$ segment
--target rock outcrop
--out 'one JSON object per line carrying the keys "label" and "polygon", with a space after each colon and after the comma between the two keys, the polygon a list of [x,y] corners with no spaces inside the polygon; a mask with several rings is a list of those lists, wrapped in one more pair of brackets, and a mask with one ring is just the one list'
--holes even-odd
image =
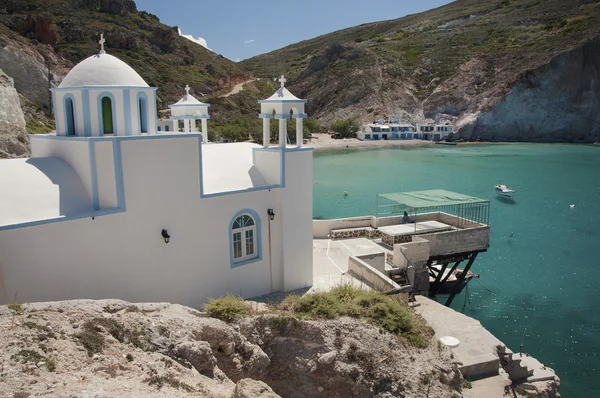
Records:
{"label": "rock outcrop", "polygon": [[28,137],[25,132],[26,125],[24,115],[20,105],[19,95],[14,87],[13,79],[0,69],[0,158],[6,158],[18,156],[24,156],[28,154]]}
{"label": "rock outcrop", "polygon": [[460,135],[467,139],[481,138],[486,140],[507,141],[563,141],[594,142],[600,140],[600,36],[580,48],[560,54],[552,59],[548,64],[522,74],[518,82],[504,98],[479,114],[472,128],[461,130]]}
{"label": "rock outcrop", "polygon": [[224,398],[261,398],[321,396],[366,397],[410,397],[415,396],[446,397],[459,394],[461,377],[451,359],[450,352],[431,343],[428,348],[417,348],[360,320],[343,318],[332,321],[312,321],[277,315],[257,315],[228,324],[188,307],[164,303],[132,304],[116,300],[79,300],[73,301],[0,306],[0,371],[2,375],[2,393],[11,396],[18,394],[61,396],[146,397],[177,397],[190,393],[205,397]]}

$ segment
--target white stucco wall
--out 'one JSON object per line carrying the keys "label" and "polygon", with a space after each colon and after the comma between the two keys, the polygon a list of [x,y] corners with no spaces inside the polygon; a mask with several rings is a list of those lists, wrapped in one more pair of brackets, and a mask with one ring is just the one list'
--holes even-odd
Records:
{"label": "white stucco wall", "polygon": [[99,205],[100,209],[110,209],[118,207],[114,161],[113,147],[114,143],[113,141],[102,142],[96,141],[91,145],[94,145],[96,168],[97,183],[98,189]]}
{"label": "white stucco wall", "polygon": [[46,139],[32,135],[30,139],[31,147],[31,158],[51,157],[54,156],[62,159],[69,163],[78,175],[88,194],[90,199],[92,198],[92,188],[90,164],[88,141],[52,140]]}
{"label": "white stucco wall", "polygon": [[254,150],[254,165],[263,177],[268,185],[273,185],[280,184],[281,180],[281,152],[277,151]]}
{"label": "white stucco wall", "polygon": [[312,285],[313,277],[312,237],[313,189],[313,173],[312,150],[293,152],[286,152],[284,156],[285,166],[285,189],[281,190],[279,208],[283,210],[282,219],[283,258],[284,270],[283,280],[285,292]]}
{"label": "white stucco wall", "polygon": [[[21,302],[85,298],[95,299],[111,297],[132,301],[169,301],[198,307],[209,298],[229,292],[248,297],[266,293],[270,291],[267,208],[275,208],[277,224],[287,220],[285,242],[286,266],[285,279],[290,287],[312,283],[312,243],[311,228],[312,198],[312,170],[299,172],[294,171],[301,161],[310,161],[311,152],[287,154],[289,174],[298,177],[298,183],[291,184],[289,212],[298,212],[284,215],[277,202],[278,189],[200,199],[197,148],[197,137],[186,138],[134,139],[120,141],[126,212],[111,215],[38,225],[31,227],[0,231],[0,276],[0,304],[11,301],[16,291]],[[261,257],[259,261],[232,268],[230,262],[230,224],[233,217],[242,209],[250,209],[260,215]],[[104,142],[95,144],[96,157],[103,160],[110,152]],[[274,274],[281,275],[282,261],[273,261]],[[171,236],[170,243],[166,245],[161,235],[163,227]],[[38,145],[36,152],[48,151],[48,147]],[[280,235],[275,225],[272,236]],[[98,172],[98,181],[106,179]],[[296,283],[294,277],[304,282]]]}

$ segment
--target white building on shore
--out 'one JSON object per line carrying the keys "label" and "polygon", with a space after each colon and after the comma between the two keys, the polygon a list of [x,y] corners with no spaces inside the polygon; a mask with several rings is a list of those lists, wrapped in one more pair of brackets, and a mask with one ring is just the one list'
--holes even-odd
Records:
{"label": "white building on shore", "polygon": [[[274,96],[261,103],[261,116],[265,121],[267,135],[271,118],[279,119],[281,146],[271,147],[267,138],[264,146],[247,143],[225,144],[205,144],[206,123],[202,123],[202,134],[187,126],[185,133],[158,133],[156,123],[156,89],[150,87],[129,65],[102,51],[76,65],[53,93],[57,131],[53,134],[31,136],[31,159],[0,160],[0,304],[16,300],[20,302],[113,298],[131,301],[165,301],[197,306],[214,297],[230,292],[245,297],[301,288],[312,284],[312,149],[303,147],[301,138],[294,147],[286,146],[286,119],[295,118],[301,133],[305,101],[293,97],[283,85]],[[187,102],[174,117],[184,120],[207,119],[207,108],[188,97]]]}
{"label": "white building on shore", "polygon": [[422,123],[415,125],[403,123],[397,120],[386,122],[381,121],[363,126],[361,131],[357,133],[358,140],[395,140],[418,139],[429,141],[440,141],[445,139],[454,132],[451,124],[444,124]]}

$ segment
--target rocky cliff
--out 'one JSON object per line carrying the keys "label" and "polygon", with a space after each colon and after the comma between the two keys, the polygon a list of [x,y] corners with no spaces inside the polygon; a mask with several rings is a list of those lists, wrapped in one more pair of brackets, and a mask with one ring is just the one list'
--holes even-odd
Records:
{"label": "rocky cliff", "polygon": [[17,91],[30,101],[48,109],[50,103],[49,88],[57,85],[74,65],[99,50],[98,40],[101,32],[105,34],[107,51],[129,64],[151,85],[159,88],[159,109],[177,101],[182,96],[184,85],[189,84],[193,93],[199,97],[223,93],[229,89],[230,77],[233,82],[247,80],[252,75],[235,63],[181,36],[177,28],[162,24],[157,16],[138,10],[134,0],[0,0],[0,67],[13,79]]}
{"label": "rocky cliff", "polygon": [[414,123],[425,118],[454,121],[463,137],[498,140],[545,141],[577,141],[592,142],[598,138],[598,71],[600,67],[597,42],[600,35],[600,3],[596,0],[458,0],[439,8],[398,19],[357,26],[298,43],[242,62],[257,75],[282,73],[291,74],[291,90],[309,100],[308,112],[327,124],[338,119],[352,117],[361,122],[370,122],[377,119],[398,118]]}
{"label": "rocky cliff", "polygon": [[28,138],[25,132],[26,125],[24,115],[20,105],[20,100],[19,95],[14,87],[13,79],[8,76],[0,68],[0,158],[6,158],[26,155],[28,152]]}
{"label": "rocky cliff", "polygon": [[579,141],[583,142],[600,141],[600,35],[581,47],[558,55],[548,63],[534,70],[523,72],[512,89],[503,99],[493,104],[490,109],[483,110],[478,114],[472,116],[466,115],[464,120],[469,122],[463,124],[460,134],[467,139],[479,139],[505,141]]}
{"label": "rocky cliff", "polygon": [[[177,397],[189,395],[216,398],[257,398],[330,396],[351,397],[412,397],[419,396],[440,397],[459,396],[462,377],[451,362],[451,353],[445,348],[431,344],[426,348],[416,348],[405,341],[363,321],[350,318],[314,321],[270,314],[256,315],[226,323],[191,308],[164,303],[132,304],[116,300],[76,301],[0,306],[0,388],[2,396],[21,397],[42,395],[72,397],[96,396],[111,397]],[[458,390],[450,389],[453,383]],[[255,310],[262,309],[255,303]]]}

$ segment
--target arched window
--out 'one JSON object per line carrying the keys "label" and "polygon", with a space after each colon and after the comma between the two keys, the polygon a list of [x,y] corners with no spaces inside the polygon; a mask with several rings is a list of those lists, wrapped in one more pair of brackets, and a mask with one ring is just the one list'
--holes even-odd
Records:
{"label": "arched window", "polygon": [[257,215],[254,216],[245,211],[234,218],[230,227],[231,257],[231,267],[238,266],[249,261],[258,259],[260,256],[260,221]]}
{"label": "arched window", "polygon": [[102,117],[102,127],[103,125],[102,132],[104,134],[114,134],[113,119],[112,101],[110,97],[104,96],[101,101]]}
{"label": "arched window", "polygon": [[161,130],[161,126],[157,126],[157,131],[160,132]]}
{"label": "arched window", "polygon": [[76,135],[76,128],[75,117],[74,106],[72,98],[66,96],[64,103],[66,119],[66,135],[71,136]]}
{"label": "arched window", "polygon": [[148,133],[148,103],[146,95],[141,92],[138,97],[138,109],[139,119],[140,133]]}

